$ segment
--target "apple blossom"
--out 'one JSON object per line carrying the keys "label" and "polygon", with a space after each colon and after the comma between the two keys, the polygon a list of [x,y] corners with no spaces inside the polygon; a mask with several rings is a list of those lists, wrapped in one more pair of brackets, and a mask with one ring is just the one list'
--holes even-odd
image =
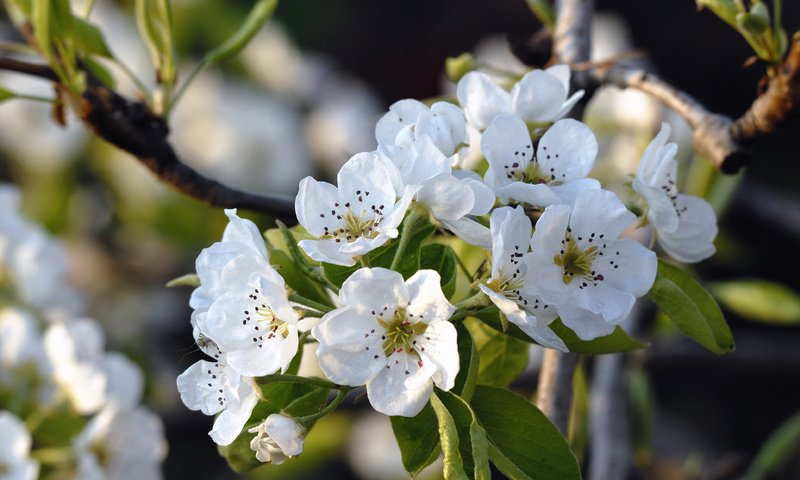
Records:
{"label": "apple blossom", "polygon": [[32,440],[24,422],[8,411],[0,411],[0,478],[11,480],[35,480],[38,476],[39,464],[30,458]]}
{"label": "apple blossom", "polygon": [[690,263],[698,262],[712,255],[716,251],[713,242],[718,232],[716,216],[713,209],[704,199],[690,195],[678,193],[676,183],[677,174],[676,143],[665,143],[670,134],[670,124],[663,123],[660,132],[648,146],[640,162],[633,188],[648,203],[647,218],[655,229],[658,242],[670,256],[679,261]]}
{"label": "apple blossom", "polygon": [[542,301],[526,281],[527,267],[524,260],[531,255],[528,252],[531,236],[531,221],[525,214],[521,206],[515,208],[503,207],[495,210],[492,214],[490,221],[492,236],[492,274],[490,280],[478,286],[511,322],[518,326],[529,336],[542,345],[563,351],[567,351],[566,345],[547,325],[557,317],[556,309]]}
{"label": "apple blossom", "polygon": [[655,253],[633,240],[619,238],[624,229],[632,225],[637,217],[626,208],[614,193],[604,190],[587,190],[578,195],[573,208],[566,205],[548,206],[538,221],[531,242],[532,252],[528,266],[529,276],[543,301],[555,306],[561,320],[582,339],[589,340],[609,334],[627,317],[636,299],[649,291],[655,279],[657,264]]}
{"label": "apple blossom", "polygon": [[446,157],[451,157],[466,140],[466,127],[464,114],[460,108],[447,102],[436,102],[430,108],[418,100],[410,99],[403,99],[392,104],[389,110],[377,123],[375,129],[376,137],[379,143],[379,149],[383,149],[390,157],[394,151],[394,145],[397,137],[401,130],[409,128],[415,139],[426,135],[430,138],[434,146]]}
{"label": "apple blossom", "polygon": [[411,189],[406,189],[398,201],[395,188],[399,174],[394,164],[380,152],[366,152],[355,155],[341,168],[337,177],[339,187],[307,177],[301,181],[295,205],[298,220],[317,240],[300,240],[299,245],[313,260],[346,266],[353,266],[358,258],[381,246],[390,239],[398,236],[398,228],[415,192]]}
{"label": "apple blossom", "polygon": [[354,386],[366,384],[369,401],[375,410],[388,415],[415,416],[430,398],[434,384],[445,391],[451,389],[459,369],[459,362],[455,328],[447,321],[455,310],[442,293],[439,274],[431,270],[419,270],[405,282],[399,273],[381,268],[362,268],[353,273],[342,285],[339,295],[340,307],[326,314],[311,333],[319,342],[317,353],[322,370],[333,382]]}
{"label": "apple blossom", "polygon": [[515,115],[501,114],[494,118],[482,136],[481,147],[490,165],[485,177],[486,184],[493,189],[503,203],[512,201],[540,207],[556,204],[572,204],[576,196],[585,189],[600,189],[600,184],[596,179],[586,178],[593,166],[598,149],[598,144],[591,130],[583,123],[570,119],[559,120],[543,134],[537,145],[535,157],[530,134],[524,122]]}

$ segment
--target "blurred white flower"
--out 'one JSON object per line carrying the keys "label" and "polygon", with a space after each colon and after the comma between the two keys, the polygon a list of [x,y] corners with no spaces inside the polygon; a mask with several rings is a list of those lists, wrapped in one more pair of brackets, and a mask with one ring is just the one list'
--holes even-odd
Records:
{"label": "blurred white flower", "polygon": [[43,341],[38,322],[30,313],[22,309],[11,307],[0,310],[0,383],[12,386],[15,379],[15,371],[28,365],[32,365],[41,379],[47,382],[52,370],[49,360],[45,352]]}
{"label": "blurred white flower", "polygon": [[0,477],[4,480],[35,480],[38,476],[39,464],[30,458],[31,442],[31,437],[24,422],[8,411],[0,411]]}
{"label": "blurred white flower", "polygon": [[160,464],[166,456],[167,446],[164,436],[162,423],[158,417],[144,408],[121,408],[109,405],[92,418],[75,440],[73,446],[77,461],[77,480],[156,480],[162,478]]}
{"label": "blurred white flower", "polygon": [[257,434],[250,443],[250,447],[256,454],[256,458],[261,462],[266,463],[281,464],[287,459],[298,455],[302,452],[306,429],[292,418],[279,414],[270,414],[265,421],[254,427],[249,429],[248,432]]}

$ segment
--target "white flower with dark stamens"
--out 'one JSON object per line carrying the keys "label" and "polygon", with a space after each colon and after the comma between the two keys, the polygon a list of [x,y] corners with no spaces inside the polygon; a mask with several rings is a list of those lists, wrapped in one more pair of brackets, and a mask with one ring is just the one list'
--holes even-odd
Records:
{"label": "white flower with dark stamens", "polygon": [[430,398],[434,384],[443,390],[451,389],[459,369],[459,362],[455,328],[447,321],[456,309],[443,296],[438,273],[431,270],[420,270],[405,282],[399,273],[381,268],[363,268],[352,274],[342,285],[339,296],[340,308],[326,314],[312,332],[319,343],[317,353],[322,370],[333,382],[354,386],[366,384],[369,401],[376,410],[387,415],[415,416]]}
{"label": "white flower with dark stamens", "polygon": [[438,102],[429,107],[417,100],[411,99],[403,99],[390,106],[390,110],[376,124],[375,133],[381,150],[392,156],[396,139],[401,130],[409,127],[415,138],[426,136],[430,137],[433,145],[447,157],[452,157],[466,140],[466,126],[463,111],[455,105],[445,102]]}
{"label": "white flower with dark stamens", "polygon": [[552,306],[544,303],[526,281],[527,267],[524,260],[529,256],[528,250],[531,238],[531,222],[519,205],[517,208],[503,207],[492,212],[490,221],[492,236],[492,277],[484,284],[479,284],[480,288],[512,323],[518,326],[539,344],[567,352],[565,343],[547,326],[557,317],[556,309]]}
{"label": "white flower with dark stamens", "polygon": [[263,422],[247,431],[256,435],[251,441],[250,446],[251,450],[255,451],[257,460],[263,463],[281,464],[287,459],[298,455],[302,452],[306,429],[292,418],[279,414],[272,414]]}
{"label": "white flower with dark stamens", "polygon": [[399,169],[399,183],[396,187],[399,193],[410,189],[416,191],[414,198],[416,203],[424,205],[438,222],[469,243],[487,248],[491,245],[489,230],[468,216],[485,215],[494,204],[495,196],[488,187],[469,178],[458,178],[452,174],[450,162],[427,135],[414,135],[413,126],[408,126],[399,131],[392,146],[392,153],[389,157]]}
{"label": "white flower with dark stamens", "polygon": [[532,252],[528,266],[528,275],[543,301],[555,306],[561,320],[582,339],[589,340],[612,333],[615,327],[627,317],[636,299],[649,291],[655,279],[657,264],[655,253],[635,241],[618,238],[622,232],[636,221],[635,215],[626,209],[614,193],[603,190],[587,190],[578,196],[572,209],[565,204],[547,207],[537,223],[531,242]]}
{"label": "white flower with dark stamens", "polygon": [[678,193],[676,185],[677,163],[675,156],[677,152],[677,145],[673,143],[666,143],[670,133],[669,124],[663,123],[660,132],[650,144],[641,159],[633,187],[648,204],[647,218],[655,229],[658,242],[670,256],[679,261],[689,263],[698,262],[712,255],[716,251],[713,242],[718,232],[716,215],[708,202],[699,197]]}
{"label": "white flower with dark stamens", "polygon": [[338,187],[307,177],[301,181],[295,205],[298,220],[317,240],[300,240],[299,245],[313,260],[351,267],[356,263],[356,259],[383,245],[389,239],[397,237],[400,224],[415,192],[411,190],[404,191],[398,201],[395,186],[399,181],[399,174],[394,164],[380,152],[355,154],[342,168],[337,175]]}
{"label": "white flower with dark stamens", "polygon": [[30,458],[30,452],[32,440],[24,422],[8,411],[0,411],[0,478],[10,480],[35,480],[38,476],[39,464]]}
{"label": "white flower with dark stamens", "polygon": [[557,204],[572,204],[579,193],[587,189],[600,189],[600,184],[597,180],[586,177],[592,168],[598,151],[598,144],[591,130],[583,123],[570,119],[559,120],[542,136],[536,148],[535,156],[530,134],[525,124],[519,117],[507,113],[496,116],[482,136],[481,147],[490,165],[485,177],[486,184],[494,190],[503,203],[511,201],[541,207]]}
{"label": "white flower with dark stamens", "polygon": [[160,465],[167,453],[167,445],[164,437],[163,426],[158,416],[143,408],[120,408],[110,405],[93,417],[76,439],[73,446],[77,461],[77,479],[154,480],[161,479]]}
{"label": "white flower with dark stamens", "polygon": [[468,72],[459,82],[457,88],[457,97],[464,111],[468,123],[481,131],[489,126],[496,115],[503,113],[513,113],[529,124],[537,124],[555,121],[566,115],[583,95],[584,91],[578,91],[568,98],[570,71],[567,65],[557,65],[544,70],[535,70],[528,73],[507,92],[493,82],[489,76],[481,72]]}
{"label": "white flower with dark stamens", "polygon": [[253,273],[242,287],[229,290],[214,302],[207,312],[201,331],[216,343],[219,348],[227,354],[227,364],[243,375],[255,377],[274,373],[279,370],[285,370],[298,349],[298,315],[289,302],[284,281],[280,276],[266,277],[259,273]]}
{"label": "white flower with dark stamens", "polygon": [[191,410],[200,411],[206,415],[214,415],[219,413],[209,434],[217,445],[229,445],[241,432],[258,400],[255,386],[250,378],[244,377],[227,365],[225,355],[217,352],[217,362],[201,360],[191,366],[177,378],[177,386],[184,404]]}

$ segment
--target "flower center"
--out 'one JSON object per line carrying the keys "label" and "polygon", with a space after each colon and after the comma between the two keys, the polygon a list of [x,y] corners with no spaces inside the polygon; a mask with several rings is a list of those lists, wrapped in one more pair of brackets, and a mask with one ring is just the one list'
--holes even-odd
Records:
{"label": "flower center", "polygon": [[582,251],[571,234],[568,234],[562,243],[566,246],[554,258],[554,263],[563,268],[562,280],[564,284],[569,284],[576,276],[580,278],[593,278],[594,274],[592,267],[593,262],[598,252],[598,248],[594,245]]}
{"label": "flower center", "polygon": [[394,353],[399,353],[405,351],[409,353],[418,355],[414,346],[415,342],[414,337],[423,334],[427,329],[428,325],[423,322],[412,322],[407,319],[405,308],[398,308],[395,312],[391,320],[387,321],[377,318],[378,321],[385,330],[383,345],[383,352],[387,358]]}
{"label": "flower center", "polygon": [[261,307],[255,306],[256,322],[263,327],[269,332],[266,334],[267,339],[271,339],[277,335],[281,335],[285,339],[288,335],[289,331],[288,324],[277,317],[272,309],[263,305]]}

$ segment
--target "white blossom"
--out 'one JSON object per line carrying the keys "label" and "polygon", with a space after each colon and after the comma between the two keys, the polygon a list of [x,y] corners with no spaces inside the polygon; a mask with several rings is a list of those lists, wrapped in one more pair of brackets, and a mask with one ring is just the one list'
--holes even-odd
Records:
{"label": "white blossom", "polygon": [[13,381],[13,371],[28,365],[33,365],[42,379],[49,377],[52,369],[44,348],[43,340],[37,320],[28,312],[20,308],[10,308],[0,309],[0,368],[0,383],[8,383]]}
{"label": "white blossom", "polygon": [[430,138],[434,146],[446,157],[451,157],[466,140],[466,127],[464,114],[459,107],[447,102],[436,102],[430,108],[418,100],[410,99],[403,99],[391,105],[389,111],[376,123],[375,134],[380,146],[390,157],[393,152],[395,140],[402,129],[409,127],[415,138],[426,136]]}
{"label": "white blossom", "polygon": [[627,210],[614,193],[603,190],[587,190],[578,195],[573,209],[566,205],[548,206],[538,221],[531,242],[532,252],[528,266],[528,275],[543,301],[555,306],[561,320],[582,339],[589,340],[609,334],[627,317],[636,299],[649,291],[655,279],[657,262],[655,254],[635,241],[627,239],[619,239],[620,234],[636,220],[635,215]]}
{"label": "white blossom", "polygon": [[584,91],[578,91],[568,98],[570,71],[567,65],[557,65],[544,70],[534,70],[524,75],[520,81],[513,86],[509,93],[499,86],[485,73],[475,71],[467,73],[459,82],[457,88],[457,97],[464,110],[468,123],[481,131],[489,126],[495,116],[502,113],[513,113],[528,123],[543,123],[555,121],[566,115],[583,95]]}
{"label": "white blossom", "polygon": [[265,421],[248,430],[249,433],[256,433],[255,437],[251,440],[250,449],[256,452],[256,458],[263,463],[281,464],[287,459],[298,455],[302,452],[306,429],[294,419],[280,414],[270,414]]}
{"label": "white blossom", "polygon": [[30,458],[30,453],[32,441],[24,422],[8,411],[0,411],[0,477],[4,480],[35,480],[38,476],[39,464]]}
{"label": "white blossom", "polygon": [[512,200],[521,203],[541,207],[557,204],[572,204],[579,193],[587,189],[600,189],[600,184],[597,180],[586,177],[592,169],[598,149],[598,144],[591,130],[581,122],[570,119],[559,120],[544,133],[537,146],[535,156],[530,134],[526,125],[519,117],[509,114],[501,114],[494,118],[482,136],[481,147],[490,165],[485,177],[486,184],[493,189],[504,204]]}
{"label": "white blossom", "polygon": [[439,274],[431,270],[420,270],[405,282],[399,273],[381,268],[362,268],[351,275],[342,285],[339,295],[340,308],[326,314],[312,332],[319,343],[317,353],[322,370],[333,382],[354,386],[366,384],[369,401],[375,410],[388,415],[415,416],[430,398],[434,384],[445,391],[451,389],[459,369],[455,327],[447,321],[455,310],[442,293]]}
{"label": "white blossom", "polygon": [[399,174],[394,164],[380,152],[355,154],[340,170],[337,177],[338,187],[307,177],[301,181],[295,205],[298,220],[317,240],[300,240],[299,245],[313,260],[346,266],[354,266],[357,257],[361,257],[398,235],[398,228],[415,192],[408,188],[398,201],[395,188]]}
{"label": "white blossom", "polygon": [[77,462],[77,473],[75,478],[79,480],[101,480],[105,479],[124,480],[156,480],[161,478],[160,465],[167,453],[167,446],[164,436],[162,423],[158,417],[144,408],[120,408],[110,404],[93,417],[74,441],[73,446]]}
{"label": "white blossom", "polygon": [[648,204],[647,218],[655,229],[658,242],[670,256],[679,261],[689,263],[698,262],[712,255],[716,251],[713,242],[718,232],[716,216],[711,206],[704,199],[690,195],[678,193],[676,184],[677,174],[677,162],[675,158],[677,151],[677,145],[673,143],[666,143],[670,133],[669,124],[663,123],[660,132],[648,146],[640,162],[633,187]]}
{"label": "white blossom", "polygon": [[557,317],[556,309],[542,301],[527,280],[527,267],[525,260],[531,256],[528,252],[531,239],[531,221],[519,205],[517,208],[503,207],[493,211],[490,221],[492,236],[492,274],[490,280],[478,286],[483,291],[508,319],[541,345],[567,352],[566,344],[547,326]]}

